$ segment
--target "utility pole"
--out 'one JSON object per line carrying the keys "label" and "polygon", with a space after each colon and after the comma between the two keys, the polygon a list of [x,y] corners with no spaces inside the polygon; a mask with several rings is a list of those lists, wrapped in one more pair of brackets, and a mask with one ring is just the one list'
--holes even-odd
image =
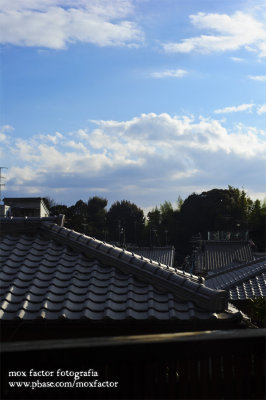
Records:
{"label": "utility pole", "polygon": [[2,170],[5,169],[9,169],[6,167],[1,166],[0,169],[0,204],[2,201],[2,187],[3,187],[6,185],[2,183],[2,180],[6,178],[2,175]]}

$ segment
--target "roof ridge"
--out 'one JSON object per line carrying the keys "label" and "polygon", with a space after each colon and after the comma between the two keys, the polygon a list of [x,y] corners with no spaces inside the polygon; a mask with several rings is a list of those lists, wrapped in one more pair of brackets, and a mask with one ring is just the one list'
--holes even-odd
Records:
{"label": "roof ridge", "polygon": [[55,223],[60,226],[64,226],[65,216],[66,215],[60,214],[58,216],[40,217],[26,217],[28,216],[20,217],[0,217],[0,234],[8,234],[21,233],[36,232],[39,228],[43,222]]}
{"label": "roof ridge", "polygon": [[264,260],[266,263],[266,256],[265,256],[258,259],[250,261],[237,265],[232,266],[228,268],[222,269],[217,272],[211,274],[206,276],[205,279],[208,280],[209,280],[216,277],[220,275],[224,275],[226,273],[232,272],[236,270],[238,270],[251,265],[256,265],[262,263]]}
{"label": "roof ridge", "polygon": [[139,246],[135,245],[137,246],[129,245],[131,246],[127,246],[127,249],[131,250],[132,249],[140,249],[140,250],[144,249],[155,250],[160,249],[160,250],[162,249],[167,250],[165,249],[170,250],[174,250],[174,246]]}
{"label": "roof ridge", "polygon": [[207,240],[201,239],[203,240],[198,240],[206,244],[206,243],[213,244],[245,244],[250,244],[249,240],[228,240],[224,239],[216,240]]}
{"label": "roof ridge", "polygon": [[[250,263],[243,264],[242,263],[241,268],[237,267],[233,269],[232,268],[224,271],[222,274],[224,275],[231,272],[235,271],[242,268],[247,267],[250,265],[254,265],[255,267],[258,263],[259,264],[256,268],[243,272],[242,272],[241,276],[237,277],[237,276],[232,278],[228,281],[224,283],[220,283],[220,286],[222,290],[227,290],[234,286],[238,285],[246,281],[255,277],[258,273],[262,273],[266,268],[266,263],[261,262],[266,260],[264,259],[257,263],[248,262]],[[221,275],[221,273],[217,274],[214,274],[207,279],[207,285],[211,282],[213,277],[214,279],[219,275]]]}
{"label": "roof ridge", "polygon": [[224,291],[219,291],[208,288],[203,284],[202,278],[183,273],[154,261],[146,259],[133,253],[79,233],[64,227],[48,222],[42,222],[41,229],[44,232],[49,233],[49,237],[56,239],[85,254],[99,258],[102,262],[109,263],[112,259],[112,264],[123,272],[131,273],[141,280],[147,283],[151,283],[161,290],[168,290],[176,297],[183,300],[189,300],[196,303],[200,307],[206,310],[216,312],[220,312],[227,308],[228,300],[228,293]]}

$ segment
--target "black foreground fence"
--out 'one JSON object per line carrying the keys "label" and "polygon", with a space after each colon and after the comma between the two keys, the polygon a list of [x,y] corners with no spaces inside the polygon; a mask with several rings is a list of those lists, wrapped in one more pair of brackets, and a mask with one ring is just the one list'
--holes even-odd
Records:
{"label": "black foreground fence", "polygon": [[246,330],[197,332],[136,336],[57,340],[29,342],[3,343],[1,349],[1,399],[37,399],[41,398],[80,399],[205,399],[264,399],[266,391],[265,366],[265,329],[250,329]]}

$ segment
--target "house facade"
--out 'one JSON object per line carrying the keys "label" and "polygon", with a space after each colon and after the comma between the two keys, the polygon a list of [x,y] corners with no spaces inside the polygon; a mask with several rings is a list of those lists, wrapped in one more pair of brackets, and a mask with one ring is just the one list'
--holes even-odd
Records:
{"label": "house facade", "polygon": [[36,197],[28,198],[3,198],[4,206],[2,206],[2,217],[11,217],[9,216],[18,217],[37,217],[41,218],[49,216],[49,211],[43,199],[44,198]]}

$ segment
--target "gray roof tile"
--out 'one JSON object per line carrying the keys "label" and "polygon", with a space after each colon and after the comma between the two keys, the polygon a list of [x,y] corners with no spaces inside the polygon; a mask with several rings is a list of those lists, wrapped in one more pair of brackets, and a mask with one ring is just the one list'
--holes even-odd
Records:
{"label": "gray roof tile", "polygon": [[249,242],[243,241],[213,241],[202,241],[202,245],[199,249],[196,255],[195,266],[196,264],[196,272],[199,273],[203,271],[215,271],[219,269],[224,267],[229,264],[237,261],[241,263],[247,262],[253,260],[253,256],[251,248]]}
{"label": "gray roof tile", "polygon": [[87,319],[97,321],[105,319],[118,320],[131,319],[144,320],[148,319],[169,320],[216,319],[218,313],[225,310],[227,306],[227,298],[224,292],[217,292],[206,287],[198,282],[198,277],[146,260],[127,251],[112,246],[50,223],[46,222],[41,224],[35,235],[21,234],[17,236],[2,235],[0,243],[0,288],[1,292],[0,317],[4,320],[23,319],[27,320],[40,319]]}
{"label": "gray roof tile", "polygon": [[169,247],[135,247],[131,246],[126,249],[131,252],[135,255],[139,255],[147,259],[147,260],[151,260],[156,261],[162,264],[173,267],[174,263],[174,255],[175,251],[173,246]]}
{"label": "gray roof tile", "polygon": [[216,289],[228,290],[230,295],[230,300],[245,300],[249,298],[261,297],[266,297],[266,257],[261,258],[242,265],[232,266],[218,272],[209,274],[206,279],[206,286]]}

